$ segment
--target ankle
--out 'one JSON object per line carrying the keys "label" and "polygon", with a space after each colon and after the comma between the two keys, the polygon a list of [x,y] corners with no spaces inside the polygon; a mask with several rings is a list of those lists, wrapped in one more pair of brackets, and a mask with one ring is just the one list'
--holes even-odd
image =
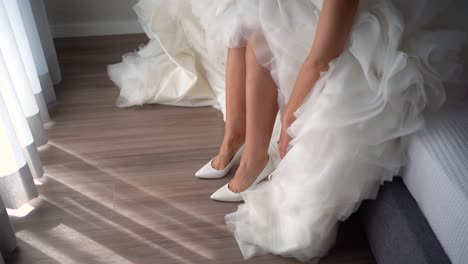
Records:
{"label": "ankle", "polygon": [[224,139],[223,146],[224,147],[235,152],[236,151],[244,144],[245,140],[245,135],[239,134],[226,134]]}
{"label": "ankle", "polygon": [[245,153],[244,151],[244,155],[239,166],[248,170],[255,169],[262,167],[267,163],[269,158],[268,154],[253,154]]}

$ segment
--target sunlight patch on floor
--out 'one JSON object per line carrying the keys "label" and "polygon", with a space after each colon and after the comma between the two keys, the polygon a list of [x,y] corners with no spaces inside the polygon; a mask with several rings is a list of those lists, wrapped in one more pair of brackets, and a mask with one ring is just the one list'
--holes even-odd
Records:
{"label": "sunlight patch on floor", "polygon": [[20,231],[15,234],[22,241],[41,253],[54,260],[58,263],[74,263],[73,259],[54,247],[46,244],[42,240],[39,236],[31,232],[27,231]]}
{"label": "sunlight patch on floor", "polygon": [[[120,224],[113,220],[102,216],[97,213],[70,199],[66,199],[76,207],[84,211],[88,214],[98,219],[106,224],[118,229],[121,231],[127,233],[131,237],[140,242],[152,247],[156,250],[160,251],[169,256],[188,264],[192,263],[192,262],[177,255],[173,253],[169,250],[162,247],[156,244],[144,237],[134,232],[130,229]],[[178,245],[195,254],[200,256],[206,259],[213,259],[215,256],[206,249],[202,249],[195,244],[198,242],[184,241],[178,239],[172,234],[164,234],[163,230],[155,230],[146,226],[146,225],[141,225],[143,226],[154,231],[170,240],[174,241]],[[134,219],[130,219],[135,222],[140,225],[142,224]],[[124,214],[123,217],[127,217]]]}
{"label": "sunlight patch on floor", "polygon": [[[86,256],[86,261],[92,259],[94,263],[108,263],[133,264],[133,263],[110,250],[98,243],[88,238],[77,231],[63,224],[61,224],[40,235],[29,231],[21,231],[17,233],[18,238],[24,241],[31,246],[45,254],[60,263],[76,263],[76,259],[73,259],[66,254],[66,251],[70,251],[76,256],[77,251]],[[60,246],[61,250],[57,250],[58,243]],[[66,245],[65,250],[63,245]]]}
{"label": "sunlight patch on floor", "polygon": [[34,207],[29,204],[24,204],[24,205],[17,209],[11,209],[7,208],[7,212],[9,216],[18,217],[25,217],[35,209],[35,207]]}
{"label": "sunlight patch on floor", "polygon": [[[187,207],[170,200],[162,196],[155,192],[150,192],[128,180],[124,177],[120,177],[113,171],[111,169],[103,168],[94,161],[80,154],[75,151],[60,144],[54,141],[49,140],[49,145],[56,148],[61,151],[62,151],[95,169],[100,172],[101,172],[107,176],[113,177],[110,179],[114,179],[134,188],[149,196],[160,200],[168,204],[174,208],[178,210],[182,211],[188,214],[192,217],[204,223],[211,224],[217,224],[211,219],[199,214],[199,212],[193,211],[193,208]],[[82,190],[84,194],[86,190]]]}
{"label": "sunlight patch on floor", "polygon": [[36,186],[40,186],[43,185],[43,182],[40,181],[36,179],[34,179],[34,182]]}

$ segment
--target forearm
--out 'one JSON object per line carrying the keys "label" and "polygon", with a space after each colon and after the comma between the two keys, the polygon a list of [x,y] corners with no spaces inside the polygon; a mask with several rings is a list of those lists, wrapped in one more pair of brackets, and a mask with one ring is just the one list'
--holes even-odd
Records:
{"label": "forearm", "polygon": [[[293,90],[285,110],[284,119],[294,119],[294,114],[302,104],[304,100],[320,77],[320,72],[327,71],[329,63],[334,59],[339,56],[348,40],[359,1],[360,0],[325,0],[323,6],[321,15],[317,27],[316,34],[312,48],[303,65],[300,71]],[[292,120],[284,120],[287,122]]]}
{"label": "forearm", "polygon": [[305,63],[302,67],[300,71],[297,79],[292,93],[290,97],[284,113],[284,122],[290,123],[294,120],[286,120],[289,119],[294,119],[294,114],[297,110],[303,103],[304,100],[308,95],[313,87],[320,77],[320,72],[327,69],[322,68],[322,70],[318,67]]}

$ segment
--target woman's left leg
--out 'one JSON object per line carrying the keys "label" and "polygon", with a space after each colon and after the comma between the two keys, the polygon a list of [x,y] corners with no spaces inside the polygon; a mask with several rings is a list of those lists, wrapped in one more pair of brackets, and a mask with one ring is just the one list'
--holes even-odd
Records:
{"label": "woman's left leg", "polygon": [[228,51],[226,73],[226,119],[224,137],[218,155],[212,163],[214,169],[221,170],[226,168],[238,150],[244,143],[245,139],[246,127],[246,63],[245,52],[246,48],[230,48]]}
{"label": "woman's left leg", "polygon": [[277,95],[277,87],[270,74],[269,70],[258,64],[256,56],[254,52],[253,47],[255,41],[263,41],[263,39],[255,36],[249,42],[246,49],[246,131],[245,147],[239,167],[234,178],[231,182],[229,186],[233,192],[240,192],[244,191],[252,184],[263,169],[268,161],[268,150],[278,110]]}

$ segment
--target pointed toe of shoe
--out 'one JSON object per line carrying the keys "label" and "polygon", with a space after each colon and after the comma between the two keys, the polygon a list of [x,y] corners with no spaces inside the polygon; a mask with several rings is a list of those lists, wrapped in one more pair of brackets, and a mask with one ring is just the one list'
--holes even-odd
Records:
{"label": "pointed toe of shoe", "polygon": [[202,178],[203,178],[209,174],[209,173],[206,169],[206,165],[201,168],[195,173],[195,177]]}
{"label": "pointed toe of shoe", "polygon": [[210,199],[217,201],[218,201],[223,197],[219,194],[219,190],[215,192],[210,196]]}
{"label": "pointed toe of shoe", "polygon": [[[209,197],[213,200],[227,202],[239,202],[243,201],[243,198],[241,193],[235,193],[231,191],[229,187],[229,183],[219,189]],[[274,166],[271,158],[269,156],[268,159],[267,163],[262,171],[254,182],[247,190],[250,190],[251,188],[259,183],[266,178],[268,178],[270,175],[274,170]]]}
{"label": "pointed toe of shoe", "polygon": [[223,170],[217,170],[212,167],[212,161],[214,160],[211,160],[195,173],[195,177],[205,179],[214,179],[221,178],[227,175],[228,171],[229,171],[230,167],[227,168]]}
{"label": "pointed toe of shoe", "polygon": [[232,192],[228,187],[228,184],[226,184],[211,195],[210,197],[212,200],[226,202],[240,202],[243,200],[241,194]]}

